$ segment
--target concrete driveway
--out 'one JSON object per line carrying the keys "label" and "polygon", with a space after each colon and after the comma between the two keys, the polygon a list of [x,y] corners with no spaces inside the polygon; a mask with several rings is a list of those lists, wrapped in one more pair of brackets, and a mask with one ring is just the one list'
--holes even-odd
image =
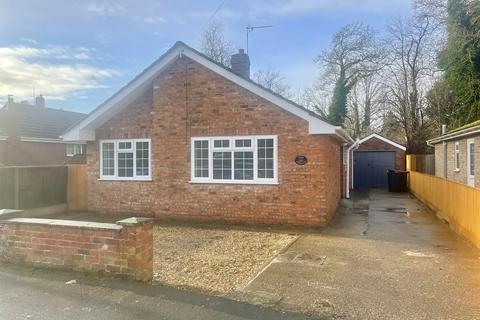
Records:
{"label": "concrete driveway", "polygon": [[266,296],[277,302],[275,307],[290,310],[299,310],[340,319],[480,319],[480,252],[458,236],[431,214],[419,201],[407,194],[391,194],[379,189],[354,195],[353,199],[345,202],[333,224],[318,233],[303,234],[284,254],[279,256],[243,290],[251,296]]}

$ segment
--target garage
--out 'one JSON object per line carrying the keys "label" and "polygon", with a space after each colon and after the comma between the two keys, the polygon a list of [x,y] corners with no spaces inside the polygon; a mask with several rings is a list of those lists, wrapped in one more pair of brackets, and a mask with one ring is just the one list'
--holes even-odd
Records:
{"label": "garage", "polygon": [[351,171],[352,181],[351,186],[355,189],[380,188],[386,188],[388,185],[387,170],[405,170],[405,152],[406,148],[402,145],[377,134],[372,134],[362,139],[357,141],[352,148],[352,173]]}
{"label": "garage", "polygon": [[356,151],[354,154],[354,189],[377,188],[382,188],[388,186],[387,174],[385,173],[389,170],[393,170],[396,168],[395,161],[395,151]]}

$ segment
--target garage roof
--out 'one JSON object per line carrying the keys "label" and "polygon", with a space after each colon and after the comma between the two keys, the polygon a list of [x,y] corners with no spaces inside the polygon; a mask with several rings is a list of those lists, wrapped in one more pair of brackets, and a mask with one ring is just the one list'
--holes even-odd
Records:
{"label": "garage roof", "polygon": [[359,145],[373,138],[376,138],[393,146],[397,148],[405,151],[406,149],[406,147],[393,141],[378,134],[374,133],[356,142],[358,143],[355,144]]}

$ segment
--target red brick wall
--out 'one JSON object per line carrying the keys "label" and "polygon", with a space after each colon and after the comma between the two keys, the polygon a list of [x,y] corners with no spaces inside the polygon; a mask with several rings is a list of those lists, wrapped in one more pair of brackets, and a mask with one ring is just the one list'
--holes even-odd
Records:
{"label": "red brick wall", "polygon": [[[22,141],[9,138],[9,141],[0,141],[0,165],[13,166],[45,165],[55,165],[68,164],[72,157],[66,157],[66,144],[62,143],[30,142]],[[85,161],[77,158],[75,163],[85,163]]]}
{"label": "red brick wall", "polygon": [[[98,272],[109,275],[144,281],[150,281],[153,276],[153,244],[152,223],[148,222],[123,226],[117,225],[118,229],[103,227],[99,224],[92,226],[75,225],[74,221],[65,221],[72,224],[67,226],[47,224],[50,220],[46,219],[14,219],[0,222],[0,261],[22,263],[39,267],[70,269],[77,271]],[[46,223],[39,223],[42,220]]]}
{"label": "red brick wall", "polygon": [[[245,223],[312,225],[325,225],[333,215],[340,199],[341,143],[334,138],[323,135],[309,135],[307,122],[285,111],[183,56],[154,81],[154,89],[147,92],[132,105],[113,118],[96,132],[97,139],[120,138],[152,138],[152,164],[153,182],[139,182],[99,181],[99,150],[97,142],[90,143],[87,148],[89,203],[91,209],[106,212],[131,212],[148,213],[158,218],[221,220]],[[190,184],[190,138],[197,136],[233,136],[237,135],[278,135],[278,185],[248,185]],[[306,155],[309,163],[301,167],[293,162],[297,155]]]}
{"label": "red brick wall", "polygon": [[405,151],[396,147],[377,138],[374,137],[361,144],[357,150],[364,151],[374,151],[378,150],[385,151],[395,151],[396,155],[396,170],[406,170],[406,160],[405,155],[406,157]]}

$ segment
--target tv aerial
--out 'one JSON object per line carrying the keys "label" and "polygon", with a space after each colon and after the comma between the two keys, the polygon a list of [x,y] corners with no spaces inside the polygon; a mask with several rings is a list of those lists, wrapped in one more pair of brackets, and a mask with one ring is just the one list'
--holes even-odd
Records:
{"label": "tv aerial", "polygon": [[270,28],[274,26],[272,25],[255,26],[251,26],[250,23],[246,28],[246,41],[247,39],[246,49],[247,55],[249,51],[249,34],[255,30],[257,29],[261,29]]}

